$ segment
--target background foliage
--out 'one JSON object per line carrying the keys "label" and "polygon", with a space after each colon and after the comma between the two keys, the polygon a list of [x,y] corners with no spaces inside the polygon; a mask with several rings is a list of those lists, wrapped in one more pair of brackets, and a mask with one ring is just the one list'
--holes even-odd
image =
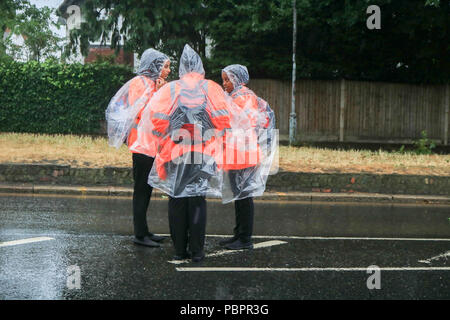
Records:
{"label": "background foliage", "polygon": [[[290,79],[292,67],[292,0],[195,0],[191,1],[173,0],[160,1],[146,0],[87,0],[84,10],[86,20],[81,29],[74,31],[71,46],[81,45],[85,51],[88,40],[95,40],[102,36],[106,39],[111,32],[112,46],[117,48],[123,33],[126,48],[141,53],[148,47],[156,47],[177,60],[185,43],[189,43],[203,56],[208,77],[219,78],[221,68],[231,63],[240,63],[248,66],[252,77],[279,79]],[[343,78],[358,80],[424,83],[438,83],[449,82],[450,75],[450,1],[428,0],[379,0],[375,2],[381,9],[381,30],[370,30],[366,27],[367,7],[373,3],[367,0],[344,1],[324,0],[297,0],[298,24],[297,53],[298,78],[327,79]],[[206,38],[212,39],[214,48],[210,58],[206,59]],[[118,21],[120,14],[125,19],[120,29]],[[98,21],[101,12],[109,18]]]}
{"label": "background foliage", "polygon": [[[60,37],[52,31],[51,27],[61,27],[52,20],[51,15],[54,10],[47,7],[39,8],[25,0],[11,1],[13,0],[4,0],[0,5],[0,25],[3,32],[8,28],[10,32],[7,36],[0,37],[0,59],[7,59],[7,54],[16,60],[27,61],[33,60],[38,61],[45,61],[45,58],[54,57],[62,50],[62,46]],[[24,41],[23,45],[18,45],[12,40],[14,35],[23,37]]]}
{"label": "background foliage", "polygon": [[2,132],[58,133],[91,134],[101,133],[101,121],[104,121],[104,113],[110,99],[123,84],[133,76],[131,70],[123,66],[111,65],[107,63],[82,65],[78,64],[59,64],[51,60],[41,63],[33,61],[26,63],[7,61],[0,62],[0,127]]}

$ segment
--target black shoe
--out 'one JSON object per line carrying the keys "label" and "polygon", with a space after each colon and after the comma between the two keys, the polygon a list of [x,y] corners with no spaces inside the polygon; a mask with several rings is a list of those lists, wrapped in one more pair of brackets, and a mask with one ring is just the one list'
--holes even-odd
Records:
{"label": "black shoe", "polygon": [[163,236],[154,235],[156,234],[149,233],[148,236],[152,241],[157,242],[161,242],[165,240],[167,238]]}
{"label": "black shoe", "polygon": [[188,251],[187,253],[180,255],[177,254],[173,256],[173,260],[185,260],[191,258],[191,255]]}
{"label": "black shoe", "polygon": [[251,241],[247,242],[243,242],[239,239],[225,246],[226,249],[233,250],[252,249],[253,249],[253,244]]}
{"label": "black shoe", "polygon": [[140,237],[134,237],[133,242],[136,244],[145,246],[150,247],[160,247],[160,245],[156,242],[155,242],[149,238],[151,237],[146,236],[142,238]]}
{"label": "black shoe", "polygon": [[220,246],[224,246],[229,244],[232,243],[238,239],[235,237],[231,237],[233,238],[224,239],[226,240],[221,240],[219,243]]}
{"label": "black shoe", "polygon": [[199,254],[197,254],[193,256],[192,257],[192,262],[197,263],[198,263],[204,260],[205,256],[205,254],[203,253]]}

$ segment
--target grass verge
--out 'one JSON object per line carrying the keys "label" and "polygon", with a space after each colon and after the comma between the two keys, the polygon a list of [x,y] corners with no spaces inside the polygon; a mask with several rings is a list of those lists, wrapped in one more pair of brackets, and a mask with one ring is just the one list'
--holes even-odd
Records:
{"label": "grass verge", "polygon": [[[280,170],[298,172],[335,173],[335,172],[348,173],[409,174],[450,176],[450,155],[418,155],[411,153],[402,154],[397,152],[357,150],[335,150],[313,147],[296,147],[280,146],[279,153]],[[0,163],[32,163],[55,164],[68,164],[75,167],[88,167],[97,168],[106,166],[131,167],[131,154],[124,145],[119,149],[109,147],[106,138],[100,137],[95,138],[87,136],[30,134],[14,133],[0,133]]]}

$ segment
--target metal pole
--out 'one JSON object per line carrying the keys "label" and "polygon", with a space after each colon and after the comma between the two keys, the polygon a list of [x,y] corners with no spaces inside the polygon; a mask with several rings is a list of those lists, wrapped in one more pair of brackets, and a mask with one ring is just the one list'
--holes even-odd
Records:
{"label": "metal pole", "polygon": [[346,86],[345,79],[341,79],[340,104],[340,126],[339,141],[342,142],[344,141],[344,137],[345,117],[345,112],[346,92]]}
{"label": "metal pole", "polygon": [[444,136],[443,143],[444,145],[448,145],[449,131],[449,120],[450,96],[450,86],[448,83],[446,86],[445,99],[444,118]]}
{"label": "metal pole", "polygon": [[291,145],[295,143],[296,137],[296,132],[297,122],[295,108],[295,92],[296,70],[296,44],[297,22],[296,0],[293,0],[292,7],[293,5],[293,58],[292,81],[292,90],[291,109],[289,125],[289,144]]}

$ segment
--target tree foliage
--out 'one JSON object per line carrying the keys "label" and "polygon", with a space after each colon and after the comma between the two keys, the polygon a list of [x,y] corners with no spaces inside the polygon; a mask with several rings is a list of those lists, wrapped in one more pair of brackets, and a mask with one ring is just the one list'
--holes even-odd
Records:
{"label": "tree foliage", "polygon": [[190,43],[199,52],[204,55],[205,49],[206,22],[202,19],[205,9],[200,0],[185,1],[179,0],[162,1],[138,0],[121,1],[117,0],[93,0],[86,1],[82,7],[84,21],[81,25],[81,30],[72,30],[70,50],[74,50],[78,44],[83,54],[87,54],[89,41],[97,41],[101,39],[103,43],[110,43],[112,48],[119,48],[123,39],[125,43],[125,49],[131,50],[141,53],[149,47],[153,47],[173,56],[180,54],[183,47],[186,42]]}
{"label": "tree foliage", "polygon": [[7,28],[11,28],[15,25],[16,17],[16,12],[24,7],[30,3],[26,0],[2,0],[0,3],[0,57],[3,57],[5,55],[6,47],[5,43],[3,41],[3,35]]}
{"label": "tree foliage", "polygon": [[[252,77],[265,77],[279,79],[290,79],[292,67],[292,0],[195,0],[191,1],[171,0],[162,1],[140,0],[87,0],[84,10],[86,21],[80,30],[74,31],[72,45],[80,45],[86,51],[88,40],[94,40],[111,33],[111,47],[118,47],[123,33],[126,48],[140,53],[148,47],[154,47],[174,57],[178,57],[185,43],[189,43],[205,58],[207,38],[212,39],[213,46],[211,59],[204,59],[210,76],[220,76],[220,69],[231,63],[247,64]],[[363,0],[352,1],[316,0],[297,0],[298,24],[297,51],[297,76],[301,78],[332,79],[342,78],[360,80],[430,83],[448,82],[450,75],[450,33],[449,28],[450,2],[435,0],[380,0],[376,3],[381,9],[381,30],[369,30],[365,22],[369,16],[366,11],[371,1]],[[123,16],[123,23],[120,28],[119,16]],[[102,12],[106,18],[100,19]]]}
{"label": "tree foliage", "polygon": [[[59,42],[61,39],[51,30],[51,26],[58,26],[52,21],[51,16],[53,10],[47,7],[38,8],[27,1],[19,1],[10,3],[10,1],[2,2],[1,6],[4,6],[5,11],[1,14],[4,19],[2,23],[3,32],[9,27],[11,32],[4,40],[2,36],[3,54],[7,50],[15,59],[27,55],[23,58],[28,61],[33,60],[38,61],[42,61],[49,57],[54,56],[55,52],[60,50]],[[15,34],[23,37],[24,41],[24,46],[22,47],[13,43],[12,38]]]}

